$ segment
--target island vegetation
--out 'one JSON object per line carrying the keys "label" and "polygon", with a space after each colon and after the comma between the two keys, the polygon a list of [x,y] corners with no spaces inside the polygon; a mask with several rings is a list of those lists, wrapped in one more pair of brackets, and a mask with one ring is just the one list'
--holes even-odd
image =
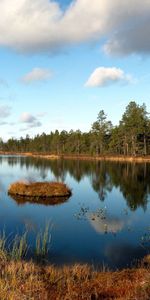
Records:
{"label": "island vegetation", "polygon": [[[52,203],[57,203],[57,198],[59,203],[59,198],[69,198],[71,195],[71,191],[66,185],[66,184],[59,182],[15,182],[9,186],[8,193],[9,195],[16,196],[24,198],[28,197],[27,198],[35,201],[40,202],[40,199],[49,199],[49,203],[50,203],[50,199],[52,199]],[[54,197],[55,201],[53,199]]]}
{"label": "island vegetation", "polygon": [[131,157],[140,156],[146,156],[150,155],[150,118],[147,110],[145,104],[141,105],[137,104],[135,101],[131,101],[128,105],[118,125],[114,127],[111,121],[107,119],[106,113],[102,110],[98,113],[97,120],[94,121],[89,132],[82,132],[79,130],[73,131],[72,129],[68,132],[64,130],[60,132],[57,130],[48,134],[45,133],[39,134],[32,138],[27,134],[25,138],[21,137],[20,139],[11,138],[5,143],[1,138],[0,145],[0,152],[25,153],[38,153],[53,155],[50,157],[55,158],[58,156],[67,156],[71,155],[84,157],[89,156],[91,157],[96,156],[133,156]]}

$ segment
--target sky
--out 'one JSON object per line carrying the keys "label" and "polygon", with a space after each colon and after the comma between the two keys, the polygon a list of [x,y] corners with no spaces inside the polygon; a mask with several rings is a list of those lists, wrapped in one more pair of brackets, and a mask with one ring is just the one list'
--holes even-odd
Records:
{"label": "sky", "polygon": [[11,0],[11,7],[10,0],[0,0],[0,7],[1,16],[0,23],[0,137],[4,140],[23,137],[27,135],[34,136],[43,132],[48,133],[55,130],[77,130],[86,131],[90,130],[92,124],[96,119],[99,111],[103,109],[108,119],[112,121],[114,125],[118,124],[126,107],[130,101],[134,100],[140,105],[145,103],[149,112],[150,109],[150,0],[142,0],[123,1],[119,0],[58,0]]}

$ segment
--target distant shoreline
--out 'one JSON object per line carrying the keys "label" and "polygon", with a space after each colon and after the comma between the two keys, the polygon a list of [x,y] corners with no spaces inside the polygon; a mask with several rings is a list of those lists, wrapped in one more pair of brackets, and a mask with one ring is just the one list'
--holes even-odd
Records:
{"label": "distant shoreline", "polygon": [[0,151],[0,155],[20,155],[28,157],[45,158],[43,159],[54,160],[65,159],[78,160],[101,161],[105,161],[124,162],[132,162],[139,163],[150,162],[150,155],[146,156],[127,156],[119,155],[121,156],[115,155],[94,156],[86,155],[83,154],[77,155],[66,155],[58,154],[60,155],[50,154],[39,153],[23,152],[4,152]]}

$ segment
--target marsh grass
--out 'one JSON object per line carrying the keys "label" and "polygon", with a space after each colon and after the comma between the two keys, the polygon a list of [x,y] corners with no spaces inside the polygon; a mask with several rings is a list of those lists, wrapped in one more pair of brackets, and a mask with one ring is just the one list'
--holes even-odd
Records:
{"label": "marsh grass", "polygon": [[16,261],[24,259],[26,260],[29,249],[30,249],[30,255],[32,259],[40,262],[42,261],[46,261],[50,252],[51,240],[51,236],[52,224],[49,223],[51,222],[47,222],[45,226],[44,230],[40,230],[40,232],[36,235],[35,240],[35,247],[31,252],[31,248],[29,243],[28,242],[28,231],[25,231],[22,235],[16,234],[14,237],[12,233],[6,237],[6,235],[5,228],[0,234],[0,259],[4,258],[4,259]]}
{"label": "marsh grass", "polygon": [[71,195],[71,191],[67,186],[66,184],[59,182],[15,182],[9,186],[8,193],[10,195],[14,195],[31,198],[32,200],[35,196],[36,199],[44,198],[63,197],[70,197]]}
{"label": "marsh grass", "polygon": [[37,235],[36,239],[35,256],[38,260],[41,259],[45,259],[47,256],[50,250],[51,240],[51,234],[52,226],[49,221],[46,225],[43,233],[41,230]]}
{"label": "marsh grass", "polygon": [[11,259],[15,260],[24,259],[26,257],[28,249],[27,236],[27,232],[25,232],[22,236],[16,235],[13,241],[12,242],[12,246],[9,251],[10,260]]}
{"label": "marsh grass", "polygon": [[150,299],[150,261],[149,257],[145,258],[142,264],[135,268],[112,272],[103,266],[101,270],[96,270],[92,266],[77,264],[69,266],[64,266],[60,268],[45,263],[45,259],[50,251],[51,239],[51,232],[52,226],[50,222],[45,224],[45,229],[37,234],[35,242],[35,254],[36,260],[32,259],[26,260],[29,245],[27,241],[28,235],[27,231],[21,235],[17,234],[13,239],[12,234],[6,237],[6,232],[4,229],[0,234],[0,300],[30,300],[28,299],[37,300],[63,300],[99,300],[103,299],[108,300],[112,299],[119,300],[146,300]]}
{"label": "marsh grass", "polygon": [[99,300],[103,299],[108,300],[150,300],[150,272],[148,268],[128,269],[115,272],[101,272],[95,271],[87,265],[81,265],[79,264],[71,266],[66,266],[59,268],[49,265],[39,265],[32,261],[25,262],[24,260],[12,261],[14,260],[2,262],[0,260],[0,300],[21,300],[19,299],[27,300],[31,299],[34,300],[56,300]]}

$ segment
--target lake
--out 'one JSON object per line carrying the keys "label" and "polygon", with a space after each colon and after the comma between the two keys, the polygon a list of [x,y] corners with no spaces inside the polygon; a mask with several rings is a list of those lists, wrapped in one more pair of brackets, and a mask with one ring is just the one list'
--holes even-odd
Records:
{"label": "lake", "polygon": [[[17,234],[21,234],[27,230],[28,241],[29,245],[28,256],[32,256],[32,251],[35,246],[35,237],[40,230],[44,230],[46,222],[50,222],[51,226],[51,240],[49,256],[48,258],[51,263],[58,265],[77,263],[86,263],[98,267],[105,266],[111,269],[121,268],[134,265],[136,261],[149,253],[150,247],[150,164],[146,163],[142,164],[98,161],[56,160],[51,161],[42,159],[18,156],[0,156],[0,231],[5,230],[6,236],[11,236],[12,238]],[[40,181],[62,181],[68,185],[72,190],[72,196],[67,200],[50,206],[49,203],[33,204],[18,198],[14,199],[7,194],[8,186],[12,183],[19,180]]]}

